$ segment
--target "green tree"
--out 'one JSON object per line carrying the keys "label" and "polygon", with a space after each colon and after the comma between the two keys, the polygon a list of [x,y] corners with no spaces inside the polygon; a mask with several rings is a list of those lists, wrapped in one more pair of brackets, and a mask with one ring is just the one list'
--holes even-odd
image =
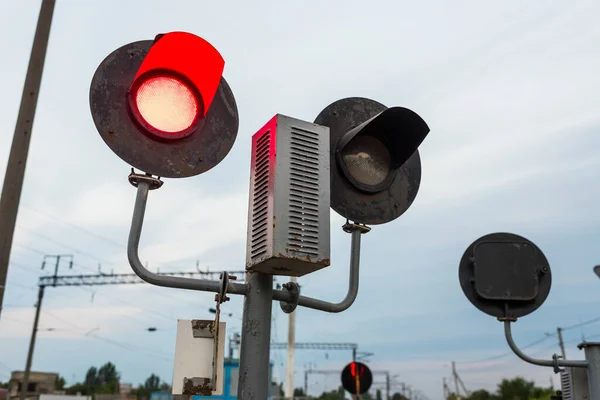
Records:
{"label": "green tree", "polygon": [[376,400],[382,400],[382,393],[380,389],[377,389],[376,392]]}
{"label": "green tree", "polygon": [[58,375],[55,386],[56,386],[56,389],[60,391],[64,390],[66,382],[63,376]]}
{"label": "green tree", "polygon": [[392,394],[391,400],[407,400],[405,396],[404,396],[400,393],[397,392]]}
{"label": "green tree", "polygon": [[498,386],[497,393],[501,400],[531,400],[535,386],[534,382],[530,381],[527,381],[521,377],[517,377],[513,379],[503,379]]}
{"label": "green tree", "polygon": [[135,390],[135,394],[140,398],[146,399],[150,398],[152,392],[163,391],[170,391],[170,387],[167,383],[161,382],[161,378],[153,373],[145,381],[143,385],[141,385]]}
{"label": "green tree", "polygon": [[366,392],[360,396],[361,400],[375,400],[372,395],[368,392]]}
{"label": "green tree", "polygon": [[[467,400],[550,400],[550,396],[554,395],[553,389],[547,388],[536,387],[534,381],[528,381],[521,377],[517,377],[512,379],[504,379],[498,384],[496,393],[491,393],[486,390],[478,390],[471,393]],[[456,395],[452,392],[447,400],[456,400]]]}
{"label": "green tree", "polygon": [[99,383],[97,379],[97,368],[95,367],[90,367],[87,372],[86,375],[84,383],[88,388],[92,389],[96,387]]}
{"label": "green tree", "polygon": [[150,374],[152,375],[148,378],[147,378],[144,384],[144,388],[151,391],[156,391],[160,389],[161,382],[159,377],[154,374]]}
{"label": "green tree", "polygon": [[165,392],[171,392],[172,388],[168,383],[164,382],[160,385],[160,391]]}
{"label": "green tree", "polygon": [[496,396],[484,389],[480,390],[479,390],[472,392],[468,399],[469,400],[497,400],[499,396]]}
{"label": "green tree", "polygon": [[303,397],[307,395],[304,392],[303,388],[295,388],[293,393],[294,397]]}
{"label": "green tree", "polygon": [[316,398],[316,400],[345,400],[345,391],[341,385],[337,390],[322,393],[319,397]]}

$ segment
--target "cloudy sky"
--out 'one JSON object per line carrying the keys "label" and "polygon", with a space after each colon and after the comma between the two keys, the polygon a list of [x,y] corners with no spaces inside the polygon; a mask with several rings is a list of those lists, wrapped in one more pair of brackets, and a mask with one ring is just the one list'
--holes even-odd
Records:
{"label": "cloudy sky", "polygon": [[[453,360],[467,389],[494,389],[500,378],[521,375],[547,386],[560,384],[551,369],[531,366],[508,354],[500,323],[474,309],[461,292],[457,277],[458,263],[466,246],[482,235],[498,231],[516,232],[535,242],[550,260],[554,285],[544,306],[514,326],[515,339],[521,346],[540,340],[526,351],[541,358],[559,351],[556,337],[544,335],[600,316],[600,281],[591,270],[600,259],[597,242],[600,234],[600,147],[599,3],[592,0],[575,2],[551,1],[527,5],[522,2],[438,1],[223,2],[179,1],[57,0],[12,254],[0,332],[0,381],[7,379],[11,370],[24,369],[38,280],[44,254],[73,253],[73,271],[64,263],[59,270],[65,274],[101,271],[130,272],[124,249],[136,191],[127,182],[128,167],[105,146],[92,123],[88,102],[89,82],[100,60],[126,42],[155,38],[156,33],[181,30],[198,34],[213,43],[227,60],[224,73],[235,94],[241,120],[238,138],[227,158],[208,173],[189,179],[167,180],[162,189],[150,195],[140,255],[152,270],[194,270],[197,259],[202,268],[240,270],[244,264],[251,135],[277,112],[312,121],[326,105],[342,97],[360,96],[413,109],[427,121],[432,131],[422,146],[423,179],[419,195],[408,213],[392,223],[377,227],[363,239],[361,290],[353,307],[337,316],[300,308],[297,314],[297,342],[357,342],[362,350],[374,353],[369,362],[373,369],[386,370],[434,400],[442,399],[442,379],[449,376]],[[140,383],[153,372],[171,381],[177,319],[211,318],[212,295],[140,285],[47,289],[33,365],[34,370],[60,372],[70,384],[82,379],[88,367],[114,361],[125,382]],[[6,165],[40,4],[40,0],[0,1],[0,35],[4,38],[0,80],[0,164]],[[342,218],[332,213],[332,267],[300,279],[304,293],[337,302],[346,292],[349,236],[341,231]],[[350,352],[297,351],[295,384],[302,385],[306,365],[339,370],[350,359]],[[590,323],[564,331],[568,358],[583,357],[575,347],[582,336],[600,335],[600,324]],[[225,305],[228,335],[240,329],[242,301],[238,297]],[[287,316],[274,304],[272,341],[286,340]],[[312,394],[339,385],[337,376],[311,375],[309,381]],[[285,351],[273,351],[274,375],[280,381],[285,371]]]}

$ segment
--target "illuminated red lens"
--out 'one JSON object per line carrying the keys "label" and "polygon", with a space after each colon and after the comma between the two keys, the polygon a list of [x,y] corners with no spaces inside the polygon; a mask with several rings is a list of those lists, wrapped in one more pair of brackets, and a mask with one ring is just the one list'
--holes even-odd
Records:
{"label": "illuminated red lens", "polygon": [[169,76],[156,76],[146,80],[139,86],[135,95],[135,101],[137,109],[140,115],[149,125],[158,130],[167,133],[177,133],[185,130],[192,125],[198,113],[198,100],[188,85],[173,77]]}

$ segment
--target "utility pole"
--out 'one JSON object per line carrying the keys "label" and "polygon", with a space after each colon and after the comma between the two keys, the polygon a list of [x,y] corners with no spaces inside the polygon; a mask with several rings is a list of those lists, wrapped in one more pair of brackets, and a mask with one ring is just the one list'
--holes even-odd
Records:
{"label": "utility pole", "polygon": [[391,400],[390,395],[390,375],[388,371],[386,374],[386,400]]}
{"label": "utility pole", "polygon": [[444,376],[443,381],[443,392],[444,400],[448,400],[449,396],[449,390],[448,386],[446,382],[446,378]]}
{"label": "utility pole", "polygon": [[10,257],[15,226],[22,189],[30,142],[32,129],[41,82],[53,13],[56,0],[43,0],[36,29],[18,115],[0,199],[0,312],[1,314]]}
{"label": "utility pole", "polygon": [[[295,331],[295,324],[296,310],[295,310],[289,314],[288,333],[287,354],[286,383],[285,398],[294,400],[294,373]],[[297,283],[297,277],[293,276],[295,277],[291,277],[291,282]]]}
{"label": "utility pole", "polygon": [[[38,299],[36,309],[28,353],[20,394],[20,400],[25,400],[26,395],[28,388],[29,378],[37,333],[40,313],[45,289],[45,285],[39,285]],[[43,270],[47,259],[48,258],[55,258],[56,260],[53,278],[54,285],[56,285],[56,280],[61,258],[67,257],[71,257],[70,267],[72,267],[72,255],[53,255],[51,256],[45,255],[42,265]]]}
{"label": "utility pole", "polygon": [[305,370],[304,373],[304,394],[307,398],[308,396],[308,370]]}
{"label": "utility pole", "polygon": [[457,371],[456,373],[455,361],[452,361],[452,372],[455,388],[456,396],[458,400],[460,398],[459,394],[458,379]]}
{"label": "utility pole", "polygon": [[560,350],[561,348],[562,358],[565,359],[566,359],[566,355],[563,338],[562,335],[562,329],[561,327],[557,327],[557,334],[559,342]]}
{"label": "utility pole", "polygon": [[[20,400],[24,400],[29,378],[35,343],[37,332],[37,327],[41,310],[42,300],[45,291],[45,287],[49,286],[56,287],[81,286],[115,285],[126,284],[138,284],[146,283],[135,274],[101,274],[79,275],[71,275],[59,276],[58,271],[60,260],[69,257],[71,258],[69,268],[72,268],[72,255],[63,254],[61,255],[46,255],[42,264],[42,269],[44,269],[47,258],[56,258],[54,274],[49,276],[43,276],[39,278],[39,290],[38,301],[27,360],[22,386],[25,391],[20,392]],[[169,272],[165,273],[157,273],[157,275],[164,276],[187,276],[191,277],[206,276],[207,272]],[[239,346],[239,334],[233,335]]]}

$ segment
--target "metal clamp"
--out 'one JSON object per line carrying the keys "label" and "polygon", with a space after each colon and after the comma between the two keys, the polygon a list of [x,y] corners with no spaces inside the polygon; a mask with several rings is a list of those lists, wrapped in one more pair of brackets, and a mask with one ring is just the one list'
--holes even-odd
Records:
{"label": "metal clamp", "polygon": [[131,185],[137,188],[140,182],[147,182],[149,185],[149,190],[159,189],[163,184],[164,182],[160,180],[160,177],[155,178],[151,175],[147,173],[142,175],[135,173],[134,169],[132,168],[130,173],[128,179]]}
{"label": "metal clamp", "polygon": [[300,295],[300,286],[295,282],[289,282],[282,285],[283,289],[291,293],[291,301],[280,301],[280,306],[283,312],[288,314],[293,312],[296,308],[298,304]]}
{"label": "metal clamp", "polygon": [[218,352],[219,346],[219,337],[220,315],[220,305],[230,299],[227,294],[229,283],[229,279],[234,280],[238,279],[234,276],[231,276],[225,271],[220,274],[220,288],[219,292],[215,294],[215,300],[216,304],[215,311],[215,319],[212,325],[212,334],[214,339],[213,362],[213,373],[211,385],[213,391],[216,387],[217,373]]}
{"label": "metal clamp", "polygon": [[559,373],[564,371],[564,369],[561,369],[559,366],[559,360],[560,356],[559,356],[555,353],[552,355],[553,365],[554,363],[553,368],[554,373]]}
{"label": "metal clamp", "polygon": [[215,295],[216,308],[214,321],[196,320],[192,320],[192,330],[194,337],[201,338],[212,338],[214,345],[213,349],[212,372],[212,376],[210,379],[201,377],[189,378],[184,379],[184,394],[189,395],[211,395],[212,391],[216,390],[217,374],[217,367],[219,343],[220,313],[220,304],[229,300],[227,294],[229,283],[229,279],[236,280],[236,276],[231,276],[225,271],[220,274],[220,286],[219,291]]}

